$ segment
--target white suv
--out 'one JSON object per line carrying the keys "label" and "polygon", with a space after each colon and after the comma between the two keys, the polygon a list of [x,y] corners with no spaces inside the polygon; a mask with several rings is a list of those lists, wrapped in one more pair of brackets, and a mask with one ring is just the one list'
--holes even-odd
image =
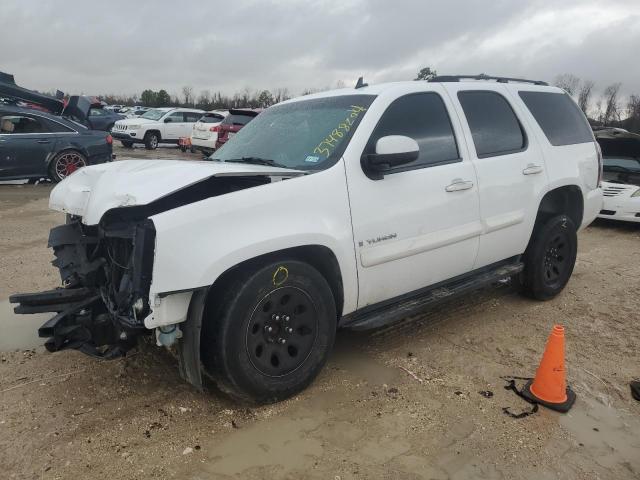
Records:
{"label": "white suv", "polygon": [[114,138],[120,140],[123,146],[130,148],[136,143],[143,143],[147,149],[155,149],[161,143],[173,143],[177,144],[180,137],[189,137],[195,124],[202,116],[204,111],[195,109],[177,108],[155,108],[147,111],[139,117],[120,120],[115,123],[111,133]]}
{"label": "white suv", "polygon": [[192,150],[198,150],[206,154],[210,154],[215,150],[216,142],[218,138],[219,127],[221,123],[229,114],[228,110],[215,110],[206,113],[194,124],[191,136],[191,142]]}
{"label": "white suv", "polygon": [[363,329],[380,327],[416,313],[433,304],[510,276],[528,296],[542,300],[555,297],[569,281],[577,254],[577,231],[593,221],[602,205],[598,148],[585,117],[566,92],[539,82],[442,77],[430,82],[405,82],[338,90],[297,98],[267,109],[210,158],[215,161],[122,161],[83,168],[54,187],[49,207],[69,214],[67,224],[52,229],[50,237],[64,289],[12,296],[20,312],[61,311],[38,331],[51,351],[74,347],[95,355],[115,357],[135,345],[136,337],[154,332],[158,345],[177,345],[182,376],[201,389],[203,369],[234,397],[260,402],[274,401],[295,394],[310,383],[325,364],[339,327]]}

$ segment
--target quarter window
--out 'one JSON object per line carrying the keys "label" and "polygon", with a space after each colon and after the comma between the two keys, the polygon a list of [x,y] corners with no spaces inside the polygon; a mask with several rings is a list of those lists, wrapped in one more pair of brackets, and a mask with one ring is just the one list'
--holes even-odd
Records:
{"label": "quarter window", "polygon": [[555,146],[594,142],[591,129],[583,113],[567,94],[561,93],[524,91],[520,91],[519,95],[540,126],[550,143]]}
{"label": "quarter window", "polygon": [[375,146],[378,139],[391,135],[401,135],[411,137],[418,143],[420,151],[418,159],[411,163],[390,171],[390,173],[457,161],[460,159],[455,137],[449,116],[442,98],[437,93],[418,93],[404,96],[394,101],[386,110],[375,128],[366,148],[365,154],[375,153]]}
{"label": "quarter window", "polygon": [[491,91],[459,91],[458,96],[468,123],[473,139],[478,158],[482,158],[513,153],[523,150],[526,146],[526,138],[520,123],[509,103],[502,95]]}
{"label": "quarter window", "polygon": [[0,117],[0,134],[18,134],[41,133],[48,131],[44,127],[41,122],[34,118],[18,115],[7,115]]}

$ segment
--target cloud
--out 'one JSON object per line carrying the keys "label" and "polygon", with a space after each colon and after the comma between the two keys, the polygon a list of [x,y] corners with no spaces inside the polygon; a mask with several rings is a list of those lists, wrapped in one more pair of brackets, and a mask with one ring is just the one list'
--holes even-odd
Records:
{"label": "cloud", "polygon": [[525,2],[506,0],[452,0],[448,2],[423,2],[403,0],[324,0],[315,2],[239,0],[232,2],[188,1],[178,2],[113,0],[109,2],[4,0],[0,20],[1,69],[15,75],[20,84],[45,91],[56,88],[75,93],[137,93],[148,87],[178,93],[183,85],[192,85],[196,92],[205,89],[231,92],[248,89],[287,87],[293,92],[335,85],[339,79],[349,84],[362,74],[370,82],[411,79],[422,66],[432,65],[441,73],[486,73],[551,80],[558,74],[568,72],[594,80],[600,89],[614,82],[623,82],[623,93],[640,91],[640,62],[634,61],[640,41],[640,4],[637,0],[581,1],[532,0]]}

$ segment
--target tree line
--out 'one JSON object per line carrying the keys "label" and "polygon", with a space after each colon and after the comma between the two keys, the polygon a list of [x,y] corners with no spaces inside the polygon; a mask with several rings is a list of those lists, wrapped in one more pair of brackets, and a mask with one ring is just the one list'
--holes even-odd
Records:
{"label": "tree line", "polygon": [[[164,89],[157,90],[146,89],[139,95],[103,95],[98,97],[109,104],[140,105],[148,107],[188,107],[208,110],[244,107],[257,108],[265,108],[293,97],[288,88],[280,88],[273,90],[254,90],[246,88],[229,96],[219,91],[203,90],[196,94],[192,86],[183,86],[180,94],[170,94]],[[640,134],[640,95],[632,94],[626,99],[621,98],[620,91],[622,83],[615,83],[607,86],[598,93],[596,83],[587,79],[583,80],[571,73],[556,75],[553,84],[563,89],[574,98],[592,125],[621,127]],[[428,80],[438,75],[436,70],[430,67],[420,68],[415,80]],[[319,89],[308,89],[303,91],[302,95],[328,90],[330,86]],[[338,81],[334,87],[341,88],[345,86],[344,82]]]}

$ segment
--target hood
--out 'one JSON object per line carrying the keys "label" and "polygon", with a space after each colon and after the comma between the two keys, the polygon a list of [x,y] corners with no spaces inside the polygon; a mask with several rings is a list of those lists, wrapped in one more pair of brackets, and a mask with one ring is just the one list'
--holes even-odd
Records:
{"label": "hood", "polygon": [[13,75],[2,72],[0,72],[0,96],[12,98],[40,106],[55,114],[60,114],[64,107],[64,103],[60,98],[56,98],[46,95],[18,86],[15,82]]}
{"label": "hood", "polygon": [[81,168],[58,184],[51,192],[49,203],[51,209],[80,216],[84,224],[93,225],[99,223],[104,213],[114,208],[145,205],[213,177],[291,177],[305,175],[301,171],[265,166],[207,161],[155,160],[125,160]]}

